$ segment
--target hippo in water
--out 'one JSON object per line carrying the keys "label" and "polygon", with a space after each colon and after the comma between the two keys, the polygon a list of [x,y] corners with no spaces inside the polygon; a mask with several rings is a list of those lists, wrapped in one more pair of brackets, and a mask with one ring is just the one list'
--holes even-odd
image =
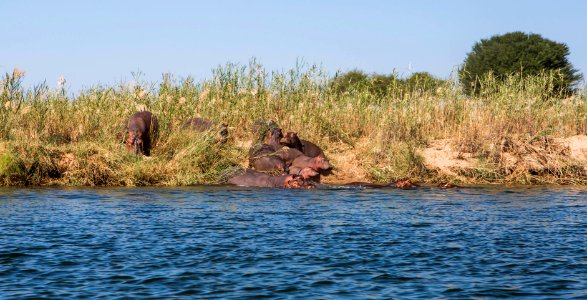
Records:
{"label": "hippo in water", "polygon": [[310,188],[314,187],[313,184],[304,181],[300,176],[294,175],[288,175],[272,176],[268,174],[248,169],[246,169],[244,173],[232,177],[228,179],[228,183],[234,184],[239,186],[254,187],[284,188]]}
{"label": "hippo in water", "polygon": [[299,150],[305,155],[310,157],[325,156],[324,152],[320,147],[313,143],[309,141],[305,140],[299,138],[296,132],[287,132],[282,140],[280,141],[282,145]]}
{"label": "hippo in water", "polygon": [[156,118],[150,111],[141,111],[132,115],[128,120],[126,134],[126,146],[129,151],[133,151],[137,155],[141,154],[149,156],[152,145],[158,133],[158,123]]}

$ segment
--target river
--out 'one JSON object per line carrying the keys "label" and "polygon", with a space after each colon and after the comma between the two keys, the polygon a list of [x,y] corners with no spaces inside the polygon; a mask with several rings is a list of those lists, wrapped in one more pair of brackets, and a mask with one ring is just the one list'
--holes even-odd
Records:
{"label": "river", "polygon": [[256,189],[221,186],[201,186],[180,188],[0,188],[0,299],[48,298],[53,299],[170,299],[204,298],[208,299],[257,298],[280,299],[365,299],[372,298],[419,299],[442,298],[587,298],[587,189],[571,187],[476,187],[448,190],[425,187],[412,190],[326,189],[308,190]]}

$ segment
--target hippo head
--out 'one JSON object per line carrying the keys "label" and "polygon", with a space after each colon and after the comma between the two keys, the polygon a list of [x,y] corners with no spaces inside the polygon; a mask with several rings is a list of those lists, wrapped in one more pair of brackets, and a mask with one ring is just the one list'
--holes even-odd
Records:
{"label": "hippo head", "polygon": [[219,138],[220,142],[224,143],[225,142],[228,140],[228,134],[229,136],[228,128],[228,124],[224,123],[223,122],[220,126],[219,134]]}
{"label": "hippo head", "polygon": [[311,168],[310,167],[306,167],[306,168],[301,169],[298,175],[299,175],[305,180],[307,180],[315,176],[319,175],[319,173]]}
{"label": "hippo head", "polygon": [[127,139],[126,141],[127,149],[133,151],[133,153],[137,155],[142,154],[143,144],[142,134],[140,131],[136,130],[131,130],[133,131],[127,131]]}
{"label": "hippo head", "polygon": [[288,147],[299,148],[303,147],[303,145],[300,140],[296,132],[287,132],[281,141],[282,144],[288,146]]}
{"label": "hippo head", "polygon": [[314,158],[313,159],[313,169],[318,170],[330,170],[332,169],[332,165],[331,165],[326,157],[322,156],[318,156]]}
{"label": "hippo head", "polygon": [[400,188],[409,188],[418,187],[419,185],[414,183],[408,179],[400,179],[395,182],[395,187]]}
{"label": "hippo head", "polygon": [[268,130],[268,132],[266,136],[265,144],[279,144],[281,139],[283,138],[283,134],[281,128],[279,128],[275,127]]}
{"label": "hippo head", "polygon": [[288,175],[285,179],[284,183],[284,187],[287,188],[313,188],[316,186],[311,182],[305,181],[301,176],[295,175]]}
{"label": "hippo head", "polygon": [[295,175],[287,175],[284,180],[283,185],[284,188],[294,188],[299,186],[297,186],[299,183],[299,176]]}

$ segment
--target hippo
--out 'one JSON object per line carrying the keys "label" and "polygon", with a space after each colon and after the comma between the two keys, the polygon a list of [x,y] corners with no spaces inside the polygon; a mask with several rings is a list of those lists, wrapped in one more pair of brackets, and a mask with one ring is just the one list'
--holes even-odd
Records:
{"label": "hippo", "polygon": [[152,145],[158,133],[158,123],[156,118],[150,111],[141,111],[132,115],[128,120],[126,134],[126,146],[129,151],[133,151],[136,155],[142,154],[149,157]]}
{"label": "hippo", "polygon": [[318,172],[323,171],[327,171],[333,169],[326,157],[320,156],[314,157],[304,156],[306,155],[297,157],[293,160],[291,166],[293,167],[304,168],[309,167]]}
{"label": "hippo", "polygon": [[285,161],[286,165],[289,166],[292,164],[293,160],[301,156],[305,156],[304,155],[301,151],[293,148],[283,147],[277,151],[277,155],[284,161]]}
{"label": "hippo", "polygon": [[283,134],[281,129],[276,127],[275,128],[271,128],[265,136],[263,143],[272,146],[273,150],[275,151],[279,150],[282,146],[281,147],[280,141],[283,137]]}
{"label": "hippo", "polygon": [[281,158],[277,151],[282,147],[279,142],[283,136],[280,128],[273,128],[268,131],[262,144],[255,144],[249,151],[249,166],[261,171],[274,171],[287,172],[285,161]]}
{"label": "hippo", "polygon": [[419,185],[415,183],[414,183],[408,179],[401,179],[392,183],[393,187],[400,188],[410,188],[419,187]]}
{"label": "hippo", "polygon": [[228,179],[228,183],[234,184],[239,186],[254,187],[284,188],[312,188],[313,184],[306,182],[299,176],[295,175],[291,175],[271,176],[271,175],[249,169],[246,169],[244,173],[232,177]]}
{"label": "hippo", "polygon": [[291,174],[298,175],[304,179],[305,180],[313,180],[319,182],[319,176],[320,174],[316,171],[309,167],[304,168],[294,167],[290,167],[288,171],[290,175]]}
{"label": "hippo", "polygon": [[[212,129],[217,126],[210,120],[199,117],[194,117],[185,121],[183,127],[188,128],[195,131],[202,132],[207,131]],[[222,123],[219,127],[219,140],[222,144],[228,140],[228,126],[226,123]]]}
{"label": "hippo", "polygon": [[299,138],[296,132],[287,132],[281,142],[282,145],[299,150],[305,155],[310,157],[314,157],[321,156],[326,157],[323,151],[320,147],[313,143],[309,141],[305,140]]}
{"label": "hippo", "polygon": [[249,157],[250,159],[255,156],[257,156],[259,151],[263,149],[269,149],[275,152],[281,148],[280,140],[283,136],[280,128],[272,128],[267,131],[262,140],[262,143],[258,143],[252,146],[249,150]]}
{"label": "hippo", "polygon": [[276,171],[282,174],[287,173],[287,166],[284,160],[280,156],[276,154],[272,147],[264,143],[254,154],[255,156],[250,157],[249,162],[249,166],[259,171]]}

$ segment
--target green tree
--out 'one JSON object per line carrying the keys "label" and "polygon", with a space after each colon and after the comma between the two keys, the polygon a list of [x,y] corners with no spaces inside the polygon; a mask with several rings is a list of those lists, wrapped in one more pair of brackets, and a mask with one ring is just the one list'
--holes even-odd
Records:
{"label": "green tree", "polygon": [[443,84],[443,80],[435,78],[434,76],[427,72],[417,72],[408,77],[405,81],[405,85],[406,91],[410,93],[414,93],[435,92],[437,88]]}
{"label": "green tree", "polygon": [[520,72],[525,76],[529,76],[542,74],[546,71],[553,71],[562,73],[556,84],[556,90],[560,92],[571,92],[574,86],[582,77],[567,59],[570,50],[566,44],[555,42],[544,38],[538,34],[528,34],[521,32],[514,32],[501,35],[496,35],[488,39],[483,39],[475,44],[465,60],[464,65],[459,72],[459,76],[464,89],[469,95],[479,90],[479,79],[490,71],[499,78]]}
{"label": "green tree", "polygon": [[355,69],[341,74],[337,73],[334,78],[331,82],[331,88],[337,93],[343,93],[362,88],[369,84],[368,79],[368,75],[362,71]]}
{"label": "green tree", "polygon": [[370,92],[375,95],[381,97],[389,95],[391,87],[396,87],[403,84],[402,80],[398,78],[395,74],[383,75],[385,74],[374,74],[370,76]]}

